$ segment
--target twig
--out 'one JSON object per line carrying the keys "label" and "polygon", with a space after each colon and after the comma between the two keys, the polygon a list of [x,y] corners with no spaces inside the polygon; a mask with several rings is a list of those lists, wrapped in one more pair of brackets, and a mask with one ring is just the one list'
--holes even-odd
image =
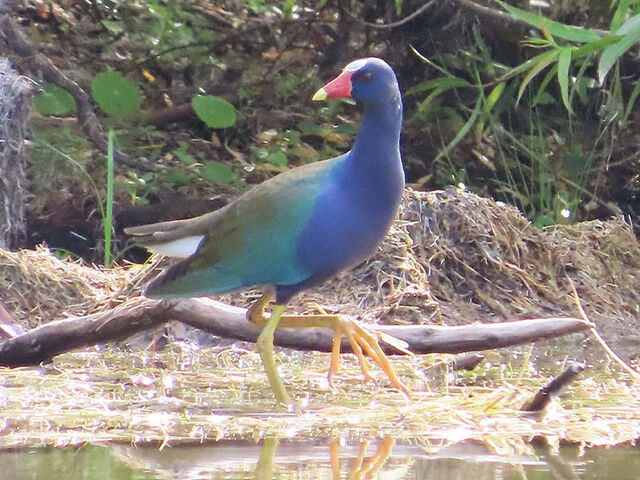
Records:
{"label": "twig", "polygon": [[580,191],[581,193],[590,198],[596,203],[602,207],[606,209],[613,215],[622,215],[623,211],[619,207],[614,204],[609,203],[604,200],[584,187],[565,176],[561,175],[558,177],[564,182]]}
{"label": "twig", "polygon": [[341,10],[345,13],[351,18],[360,24],[368,27],[380,29],[390,29],[398,27],[403,25],[414,19],[423,13],[434,4],[434,0],[430,0],[416,10],[412,13],[395,22],[384,24],[379,24],[367,22],[363,20],[348,10],[349,9],[344,8]]}
{"label": "twig", "polygon": [[15,320],[0,301],[0,338],[13,338],[23,333],[24,333]]}
{"label": "twig", "polygon": [[542,412],[550,402],[553,396],[559,395],[563,389],[577,377],[577,375],[586,369],[586,365],[582,364],[572,364],[559,375],[538,391],[534,397],[521,408],[521,411],[532,412]]}
{"label": "twig", "polygon": [[640,373],[639,373],[629,365],[611,349],[606,342],[597,331],[595,325],[588,317],[582,306],[575,286],[571,279],[567,277],[572,290],[574,300],[579,312],[585,323],[589,325],[589,329],[591,333],[608,355],[636,380],[640,378]]}
{"label": "twig", "polygon": [[475,369],[485,358],[484,354],[473,353],[454,359],[453,366],[453,370],[465,370],[470,371]]}
{"label": "twig", "polygon": [[487,18],[509,26],[527,29],[532,28],[529,24],[514,17],[507,13],[478,4],[470,0],[448,0],[448,3],[462,8],[477,14],[478,16]]}

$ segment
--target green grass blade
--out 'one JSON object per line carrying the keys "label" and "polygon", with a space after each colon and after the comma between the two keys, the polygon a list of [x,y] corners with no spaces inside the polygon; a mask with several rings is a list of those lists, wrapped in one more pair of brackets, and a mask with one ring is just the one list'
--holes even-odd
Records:
{"label": "green grass blade", "polygon": [[487,109],[490,111],[498,100],[502,94],[506,85],[506,82],[501,82],[493,89],[487,97],[486,102]]}
{"label": "green grass blade", "polygon": [[544,97],[543,95],[546,90],[547,85],[549,84],[552,79],[556,76],[557,72],[557,65],[549,70],[540,84],[538,90],[533,98],[532,106],[537,106]]}
{"label": "green grass blade", "polygon": [[570,102],[568,84],[569,86],[569,69],[571,64],[572,54],[572,47],[564,47],[559,50],[557,74],[558,80],[560,86],[562,99],[566,109],[571,114],[573,113]]}
{"label": "green grass blade", "polygon": [[615,12],[612,18],[610,26],[610,30],[613,32],[617,31],[622,25],[624,22],[624,18],[629,8],[636,0],[620,0]]}
{"label": "green grass blade", "polygon": [[573,57],[577,58],[589,55],[593,53],[599,52],[603,51],[606,47],[616,43],[621,38],[617,35],[609,35],[602,38],[592,42],[587,43],[577,48],[573,53]]}
{"label": "green grass blade", "polygon": [[443,74],[443,75],[451,77],[456,77],[452,73],[448,71],[444,68],[433,62],[428,58],[423,55],[416,49],[410,44],[410,48],[415,55],[424,62],[430,66]]}
{"label": "green grass blade", "polygon": [[640,14],[631,17],[617,30],[614,32],[618,35],[632,35],[640,33]]}
{"label": "green grass blade", "polygon": [[627,103],[622,121],[623,124],[626,123],[631,113],[633,107],[637,99],[640,94],[640,82],[636,82]]}
{"label": "green grass blade", "polygon": [[586,29],[569,25],[563,24],[537,14],[531,13],[526,11],[509,5],[501,1],[496,0],[505,10],[515,18],[541,30],[544,29],[552,35],[566,40],[585,43],[597,40],[602,36],[599,32],[590,29]]}
{"label": "green grass blade", "polygon": [[426,111],[431,103],[441,94],[446,91],[445,89],[437,88],[431,92],[418,106],[417,110],[420,114]]}
{"label": "green grass blade", "polygon": [[608,73],[618,59],[640,39],[640,33],[637,33],[621,36],[617,42],[609,46],[603,50],[598,66],[598,79],[602,85]]}
{"label": "green grass blade", "polygon": [[479,95],[475,106],[473,111],[471,115],[467,121],[452,140],[450,141],[442,151],[440,151],[434,160],[434,162],[439,160],[442,157],[449,154],[449,153],[467,134],[476,122],[482,107],[483,101],[483,96]]}
{"label": "green grass blade", "polygon": [[91,186],[96,196],[97,201],[97,205],[101,216],[104,220],[105,213],[100,192],[92,177],[87,171],[85,167],[72,157],[58,149],[49,143],[40,141],[38,143],[45,146],[50,149],[57,154],[64,158],[75,166],[82,172]]}
{"label": "green grass blade", "polygon": [[556,60],[559,54],[559,49],[553,49],[537,56],[532,59],[534,61],[529,71],[523,80],[519,89],[516,101],[518,103],[524,91],[527,86],[535,76]]}
{"label": "green grass blade", "polygon": [[114,185],[114,133],[113,129],[108,130],[107,161],[107,191],[105,212],[104,219],[104,265],[108,268],[112,266],[111,251],[112,228],[113,210],[113,197],[114,193],[113,189]]}

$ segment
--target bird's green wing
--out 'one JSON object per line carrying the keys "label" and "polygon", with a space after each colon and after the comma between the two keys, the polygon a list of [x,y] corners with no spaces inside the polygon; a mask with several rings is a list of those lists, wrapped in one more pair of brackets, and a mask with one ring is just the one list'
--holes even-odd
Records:
{"label": "bird's green wing", "polygon": [[[241,196],[232,203],[213,213],[180,222],[166,222],[164,232],[147,233],[153,230],[152,226],[146,227],[147,242],[152,243],[160,238],[170,241],[188,237],[201,237],[196,253],[184,261],[168,270],[165,275],[150,284],[147,294],[160,297],[209,295],[222,293],[250,286],[268,284],[292,285],[307,279],[311,273],[303,268],[296,259],[298,239],[312,213],[316,198],[324,189],[333,164],[342,157],[332,160],[311,164],[288,171],[263,183]],[[131,228],[132,233],[141,232]]]}

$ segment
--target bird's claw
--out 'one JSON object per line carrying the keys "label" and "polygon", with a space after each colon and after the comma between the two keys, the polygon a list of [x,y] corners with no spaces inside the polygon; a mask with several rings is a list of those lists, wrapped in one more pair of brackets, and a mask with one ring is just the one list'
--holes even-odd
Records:
{"label": "bird's claw", "polygon": [[361,370],[366,381],[372,381],[377,384],[370,372],[368,364],[364,354],[365,353],[385,372],[394,386],[404,394],[408,394],[408,390],[397,376],[387,356],[383,351],[379,344],[377,337],[366,329],[358,322],[353,318],[341,315],[336,315],[336,319],[334,327],[335,333],[332,349],[332,353],[330,366],[328,374],[328,381],[331,388],[333,388],[333,375],[338,371],[340,363],[340,351],[342,335],[346,336],[354,353],[357,357]]}

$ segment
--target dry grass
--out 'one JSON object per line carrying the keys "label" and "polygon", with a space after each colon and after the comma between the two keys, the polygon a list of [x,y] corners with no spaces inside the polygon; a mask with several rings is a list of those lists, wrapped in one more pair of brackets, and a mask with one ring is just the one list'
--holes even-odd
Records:
{"label": "dry grass", "polygon": [[383,386],[361,383],[356,364],[350,357],[333,393],[326,382],[328,355],[295,354],[291,357],[281,355],[283,377],[298,400],[295,412],[277,413],[257,353],[239,348],[199,351],[175,349],[169,352],[132,354],[113,350],[68,354],[58,358],[53,368],[0,370],[0,405],[3,421],[0,425],[0,446],[7,448],[28,445],[76,445],[88,442],[122,441],[128,443],[150,442],[160,445],[242,439],[256,441],[270,436],[288,439],[344,438],[354,440],[387,436],[418,443],[431,450],[469,439],[481,440],[499,454],[530,453],[529,443],[533,438],[544,439],[553,446],[565,441],[587,445],[611,445],[636,440],[640,433],[640,386],[625,382],[623,377],[598,381],[588,377],[575,384],[561,403],[555,403],[541,420],[524,415],[518,410],[548,378],[526,367],[526,374],[497,364],[468,374],[449,371],[447,357],[435,357],[394,359],[395,366],[412,389],[411,401]]}
{"label": "dry grass", "polygon": [[42,247],[33,250],[25,250],[14,252],[0,249],[0,292],[4,292],[0,298],[12,315],[25,327],[32,328],[52,320],[74,315],[82,315],[113,307],[122,300],[123,294],[130,290],[130,285],[134,283],[139,268],[124,269],[120,268],[108,270],[88,267],[80,263],[62,260],[55,256],[46,248]]}

